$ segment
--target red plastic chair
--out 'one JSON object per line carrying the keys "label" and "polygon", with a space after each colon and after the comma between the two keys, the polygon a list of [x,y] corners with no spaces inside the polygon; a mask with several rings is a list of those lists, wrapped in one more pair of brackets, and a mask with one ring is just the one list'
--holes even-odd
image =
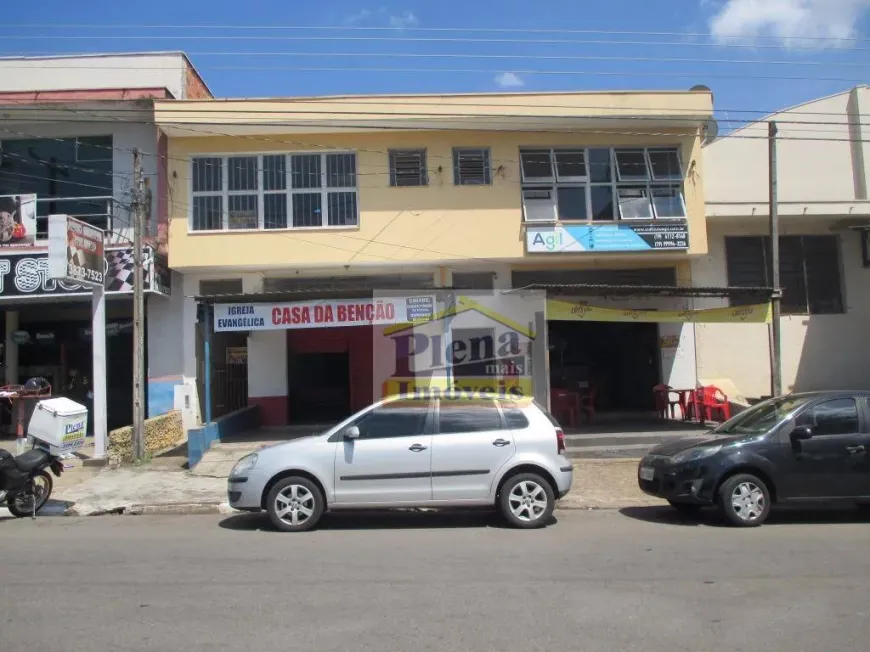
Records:
{"label": "red plastic chair", "polygon": [[[686,412],[682,396],[673,390],[673,388],[665,384],[658,384],[653,389],[656,408],[659,418],[664,419],[670,414],[671,419],[675,418],[675,407],[680,407],[681,417],[685,418]],[[676,401],[671,397],[672,393],[677,396]]]}
{"label": "red plastic chair", "polygon": [[596,388],[590,386],[585,393],[581,394],[579,398],[579,402],[580,410],[585,414],[587,421],[591,424],[596,415],[595,400],[597,391]]}
{"label": "red plastic chair", "polygon": [[554,415],[559,422],[569,427],[574,427],[578,424],[580,402],[577,393],[562,389],[551,389],[551,404]]}
{"label": "red plastic chair", "polygon": [[722,390],[714,386],[706,386],[699,390],[701,404],[704,414],[704,420],[712,420],[715,412],[721,413],[722,421],[726,421],[731,418],[731,413],[730,404],[727,397]]}

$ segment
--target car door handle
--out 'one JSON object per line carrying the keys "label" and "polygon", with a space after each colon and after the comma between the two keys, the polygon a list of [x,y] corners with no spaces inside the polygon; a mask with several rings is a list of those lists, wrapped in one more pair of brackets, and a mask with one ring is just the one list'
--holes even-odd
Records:
{"label": "car door handle", "polygon": [[850,454],[854,455],[862,453],[866,450],[864,445],[859,445],[855,446],[847,446],[846,449]]}
{"label": "car door handle", "polygon": [[492,442],[493,446],[502,447],[509,445],[510,443],[509,441],[502,439],[498,439]]}
{"label": "car door handle", "polygon": [[408,448],[410,449],[408,450],[415,452],[419,452],[423,451],[427,449],[427,447],[420,444],[414,444]]}

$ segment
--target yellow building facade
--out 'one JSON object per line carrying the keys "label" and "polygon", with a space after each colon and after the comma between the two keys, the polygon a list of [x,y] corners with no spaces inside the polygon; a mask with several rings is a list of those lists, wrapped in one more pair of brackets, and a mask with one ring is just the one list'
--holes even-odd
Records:
{"label": "yellow building facade", "polygon": [[[184,275],[186,375],[197,375],[196,297],[237,295],[247,301],[264,301],[274,294],[298,293],[301,301],[319,291],[340,297],[342,288],[453,288],[485,292],[540,285],[690,285],[690,261],[707,254],[702,144],[714,110],[709,90],[683,92],[537,93],[155,102],[156,122],[168,139],[169,263]],[[628,332],[629,324],[601,324],[576,331],[564,325],[550,334],[550,371],[559,366],[569,380],[600,386],[599,400],[611,409],[641,409],[647,400],[624,398],[655,379],[681,386],[694,377],[694,360],[659,345],[680,338],[680,324],[652,326],[652,331]],[[353,347],[353,343],[323,345],[337,334],[318,337],[277,329],[234,335],[221,346],[247,350],[244,393],[248,403],[261,404],[267,422],[293,422],[292,354]],[[641,370],[637,388],[606,370],[606,359],[579,350],[622,340],[625,346],[609,355],[620,376],[632,376],[631,360],[650,357],[650,369]],[[690,307],[671,299],[644,298],[630,308],[683,309]],[[344,403],[348,410],[371,401],[350,379]],[[574,299],[611,306],[613,298],[586,298],[579,291]],[[295,403],[311,402],[300,394]]]}

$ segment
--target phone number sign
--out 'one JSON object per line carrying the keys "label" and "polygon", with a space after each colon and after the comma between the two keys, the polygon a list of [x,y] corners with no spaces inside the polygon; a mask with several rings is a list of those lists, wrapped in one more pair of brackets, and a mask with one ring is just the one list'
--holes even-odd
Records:
{"label": "phone number sign", "polygon": [[49,266],[51,276],[56,279],[88,286],[101,287],[105,284],[105,266],[104,231],[89,224],[65,215],[50,215],[49,220]]}

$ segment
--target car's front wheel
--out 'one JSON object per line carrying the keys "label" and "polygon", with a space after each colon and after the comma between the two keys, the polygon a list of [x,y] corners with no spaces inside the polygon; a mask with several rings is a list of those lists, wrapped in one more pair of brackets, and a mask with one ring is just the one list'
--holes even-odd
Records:
{"label": "car's front wheel", "polygon": [[307,478],[294,476],[282,479],[273,486],[268,495],[266,504],[267,512],[272,523],[277,529],[287,532],[299,532],[309,530],[316,526],[322,516],[324,509],[324,499],[322,493],[316,484]]}
{"label": "car's front wheel", "polygon": [[738,474],[727,479],[721,486],[719,492],[719,506],[726,519],[732,524],[741,527],[752,527],[761,525],[768,517],[771,506],[770,493],[765,483],[755,475],[749,474]]}
{"label": "car's front wheel", "polygon": [[499,499],[500,511],[510,525],[518,528],[527,529],[543,527],[549,522],[555,506],[555,498],[552,488],[549,483],[537,474],[529,473],[524,473],[509,478],[502,488]]}

